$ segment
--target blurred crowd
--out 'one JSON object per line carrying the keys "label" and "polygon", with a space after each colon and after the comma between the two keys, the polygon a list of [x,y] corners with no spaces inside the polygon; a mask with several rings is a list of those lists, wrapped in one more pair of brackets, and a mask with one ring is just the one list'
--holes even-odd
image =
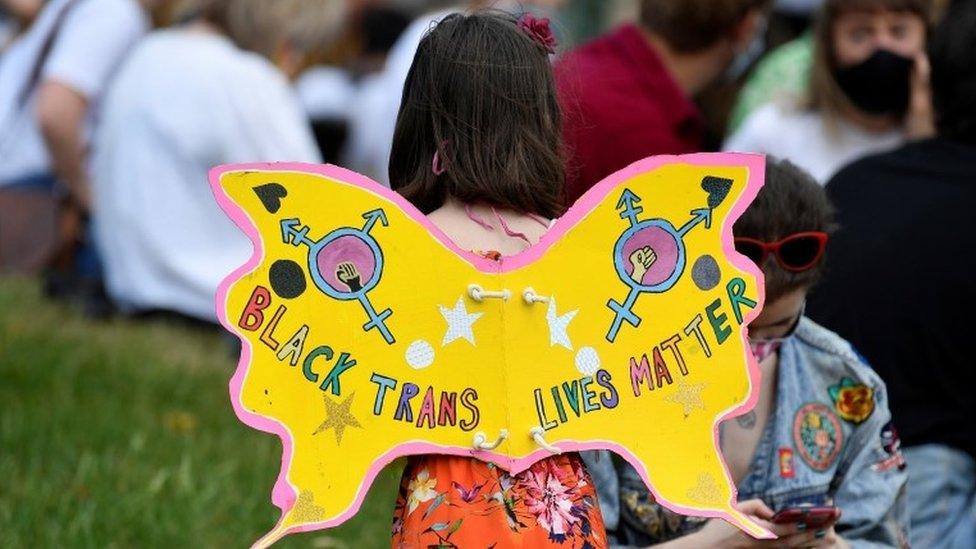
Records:
{"label": "blurred crowd", "polygon": [[[489,8],[550,18],[560,45],[550,55],[562,120],[566,207],[609,174],[647,156],[724,150],[762,153],[788,161],[777,176],[808,190],[770,202],[752,243],[743,238],[742,251],[761,264],[778,260],[783,272],[767,275],[767,290],[779,284],[784,291],[766,300],[791,312],[781,333],[766,339],[782,344],[807,315],[851,341],[884,381],[901,440],[890,423],[878,424],[877,459],[861,464],[866,479],[872,466],[903,469],[898,444],[908,449],[911,536],[917,547],[976,547],[976,401],[970,391],[976,381],[965,352],[966,313],[976,302],[976,288],[969,279],[976,247],[969,224],[976,199],[976,16],[973,0],[524,0],[0,0],[0,271],[42,276],[49,295],[82,304],[91,316],[164,314],[206,324],[215,323],[213,297],[218,281],[250,256],[250,243],[215,205],[206,172],[218,164],[271,161],[334,162],[390,186],[390,162],[403,88],[422,37],[452,12]],[[649,543],[684,534],[689,525],[672,521],[644,492],[621,498],[628,476],[604,462],[589,466],[604,473],[604,520],[623,542]],[[849,532],[885,546],[908,540],[908,530],[888,524],[897,498],[856,486],[844,494]],[[829,266],[803,277],[823,256],[829,233]],[[787,238],[801,246],[790,264]],[[783,405],[767,402],[769,418]]]}

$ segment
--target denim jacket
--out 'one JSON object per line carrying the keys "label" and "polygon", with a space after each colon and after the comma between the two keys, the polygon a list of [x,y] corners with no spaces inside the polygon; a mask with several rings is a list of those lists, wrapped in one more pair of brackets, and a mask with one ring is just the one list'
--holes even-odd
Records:
{"label": "denim jacket", "polygon": [[[759,498],[775,511],[803,504],[836,505],[843,511],[835,530],[856,548],[907,546],[906,476],[883,382],[845,340],[803,317],[794,335],[780,348],[776,402],[758,444],[749,469],[738,487],[738,501]],[[625,463],[591,453],[584,456],[595,478],[618,477],[619,497],[600,491],[608,516],[620,519],[607,527],[619,543],[644,545],[663,542],[696,531],[706,520],[677,515],[656,504],[634,469]]]}

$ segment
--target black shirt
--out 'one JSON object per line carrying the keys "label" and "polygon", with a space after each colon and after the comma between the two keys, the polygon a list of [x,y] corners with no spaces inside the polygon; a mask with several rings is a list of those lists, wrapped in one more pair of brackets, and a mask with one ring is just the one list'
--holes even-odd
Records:
{"label": "black shirt", "polygon": [[810,299],[807,311],[812,318],[851,341],[887,383],[894,420],[905,446],[935,443],[950,445],[976,456],[976,345],[976,301],[976,146],[938,138],[907,145],[890,153],[865,158],[841,170],[826,187],[838,213],[839,229],[828,245],[827,274]]}

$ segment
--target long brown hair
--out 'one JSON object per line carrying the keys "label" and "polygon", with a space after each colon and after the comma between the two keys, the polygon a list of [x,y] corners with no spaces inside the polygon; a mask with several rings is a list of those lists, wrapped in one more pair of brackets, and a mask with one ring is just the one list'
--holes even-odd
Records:
{"label": "long brown hair", "polygon": [[839,113],[852,109],[853,105],[841,89],[834,76],[837,67],[834,49],[834,28],[837,21],[844,14],[855,12],[869,12],[879,10],[913,13],[920,17],[927,25],[931,25],[931,0],[826,0],[815,26],[814,55],[808,91],[804,101],[807,108],[820,112],[829,117],[838,117]]}
{"label": "long brown hair", "polygon": [[[563,212],[564,159],[561,143],[560,113],[547,50],[518,27],[516,18],[500,12],[484,11],[468,15],[452,14],[441,21],[422,39],[406,81],[393,141],[389,173],[393,188],[427,214],[442,205],[448,196],[465,203],[480,203],[555,218]],[[438,176],[431,167],[436,152],[446,170]]]}

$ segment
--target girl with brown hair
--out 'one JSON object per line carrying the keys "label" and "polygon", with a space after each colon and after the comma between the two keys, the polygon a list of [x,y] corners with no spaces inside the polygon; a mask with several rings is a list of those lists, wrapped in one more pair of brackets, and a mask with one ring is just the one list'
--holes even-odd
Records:
{"label": "girl with brown hair", "polygon": [[[395,132],[390,168],[392,186],[426,214],[458,247],[478,251],[491,258],[515,254],[538,242],[553,218],[562,214],[563,159],[560,143],[560,115],[548,56],[556,46],[547,22],[525,14],[519,19],[500,12],[478,12],[471,15],[450,15],[439,22],[422,40],[407,78]],[[404,473],[394,517],[392,546],[397,547],[607,547],[594,484],[578,454],[568,453],[546,458],[518,475],[511,475],[490,463],[463,457],[434,455],[411,457]]]}

